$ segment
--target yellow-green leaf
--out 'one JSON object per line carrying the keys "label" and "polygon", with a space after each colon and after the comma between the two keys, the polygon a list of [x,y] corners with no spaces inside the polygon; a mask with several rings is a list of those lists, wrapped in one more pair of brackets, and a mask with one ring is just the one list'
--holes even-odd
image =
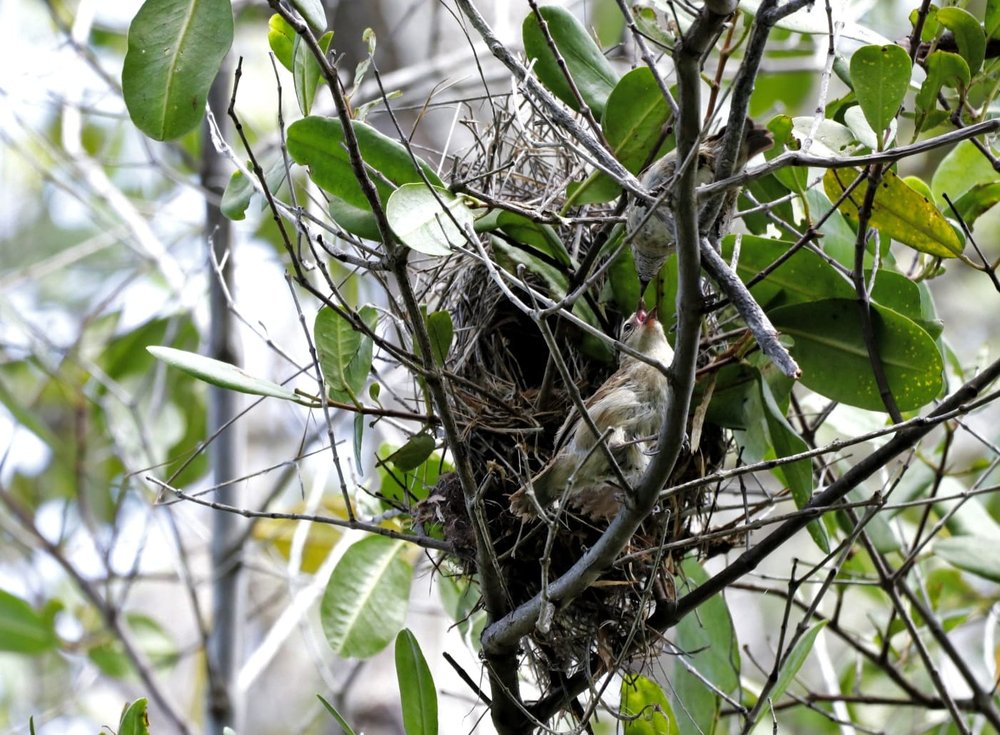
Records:
{"label": "yellow-green leaf", "polygon": [[[964,243],[953,227],[929,199],[913,189],[892,172],[885,172],[874,200],[869,224],[878,229],[884,234],[919,251],[943,258],[955,258],[963,252]],[[836,201],[861,172],[854,169],[829,169],[824,177],[824,189],[831,201]],[[839,209],[852,224],[857,225],[859,211],[865,199],[868,182],[861,182],[842,203]]]}

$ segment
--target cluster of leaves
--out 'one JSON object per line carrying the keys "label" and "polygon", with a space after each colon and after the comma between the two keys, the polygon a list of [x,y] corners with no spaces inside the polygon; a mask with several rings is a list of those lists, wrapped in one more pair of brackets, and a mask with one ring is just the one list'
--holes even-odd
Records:
{"label": "cluster of leaves", "polygon": [[[816,188],[805,167],[779,167],[749,183],[747,202],[782,202],[744,219],[751,234],[726,238],[723,253],[783,336],[803,370],[802,386],[827,399],[877,413],[886,407],[863,321],[869,319],[880,370],[899,411],[914,412],[942,395],[946,349],[927,279],[941,272],[943,259],[965,263],[966,230],[1000,199],[997,175],[969,142],[954,147],[929,182],[853,166],[849,158],[893,149],[900,115],[911,118],[915,135],[985,116],[996,89],[997,61],[986,57],[987,44],[1000,38],[1000,3],[989,1],[984,22],[959,7],[934,8],[922,21],[924,81],[916,85],[909,53],[897,46],[877,43],[860,48],[841,72],[850,92],[827,105],[822,119],[777,115],[767,123],[778,144],[769,159],[812,141],[808,153],[838,159]],[[555,228],[452,192],[441,177],[403,142],[376,131],[358,108],[349,124],[395,238],[415,253],[437,259],[474,246],[473,233],[491,233],[498,266],[513,274],[522,265],[541,280],[555,300],[568,295],[580,267]],[[403,628],[417,551],[400,537],[403,525],[386,522],[387,536],[371,535],[345,549],[327,584],[321,607],[321,622],[332,650],[342,657],[368,658],[394,641],[405,729],[409,734],[437,732],[436,695],[430,672],[414,636]],[[167,336],[167,321],[153,322],[97,355],[104,374],[117,381],[152,373],[152,358],[133,359],[144,346],[158,359],[217,386],[314,408],[329,404],[354,411],[354,453],[361,466],[366,410],[380,410],[378,383],[369,384],[378,327],[378,310],[368,305],[342,313],[327,306],[316,312],[313,334],[325,395],[309,395],[196,355],[190,323]],[[537,79],[574,112],[593,115],[613,155],[634,174],[673,145],[663,131],[672,116],[655,74],[644,65],[620,76],[576,17],[558,7],[544,7],[524,18],[522,42]],[[147,2],[133,22],[123,77],[124,94],[134,123],[155,140],[177,138],[199,122],[208,88],[232,40],[232,10],[228,0],[197,3],[198,17],[182,19],[170,3]],[[673,670],[674,689],[668,698],[650,679],[629,676],[621,685],[622,712],[631,717],[625,732],[711,732],[720,714],[721,696],[739,690],[742,669],[732,621],[722,598],[715,596],[674,631],[677,650],[693,653]],[[292,78],[301,117],[287,128],[287,152],[326,195],[331,221],[348,237],[379,239],[381,223],[354,172],[343,118],[311,114],[327,72],[305,35],[277,14],[267,25],[270,48]],[[699,387],[708,420],[736,431],[746,460],[789,457],[810,448],[789,420],[794,386],[742,343],[733,347],[734,361],[715,372]],[[385,508],[407,506],[423,498],[445,466],[432,432],[423,426],[404,446],[380,448],[378,476]],[[26,601],[1,595],[0,649],[36,655],[59,647],[51,610],[35,611]],[[639,299],[639,285],[626,247],[609,267],[609,288],[592,301],[576,299],[571,313],[594,328],[607,323],[604,308],[628,313]],[[954,536],[934,545],[940,558],[988,579],[1000,580],[998,569],[976,551],[995,531],[941,508]],[[166,392],[188,420],[164,456],[193,445],[205,418],[199,394],[170,370]],[[621,185],[597,169],[569,184],[562,209],[609,202],[623,195]],[[817,622],[795,637],[766,693],[776,702],[788,688],[826,622]],[[442,580],[444,603],[475,645],[482,622],[471,585]],[[53,472],[67,472],[56,434],[33,416],[44,404],[27,409],[18,391],[5,388],[4,405],[53,448]],[[800,507],[812,497],[815,479],[811,461],[800,459],[772,470]],[[444,366],[455,335],[450,314],[439,311],[424,315],[435,365]],[[242,219],[261,182],[237,170],[223,200],[228,217]],[[291,2],[312,31],[321,53],[332,47],[319,0]],[[673,321],[676,263],[671,260],[653,285],[665,324]],[[315,571],[342,534],[309,535],[314,558],[303,569]],[[809,525],[816,544],[828,552],[840,528],[825,519]],[[259,524],[256,537],[287,545],[287,525]],[[266,187],[275,193],[287,173],[280,157],[267,166]],[[605,341],[585,338],[581,348],[594,359],[612,359]],[[699,566],[688,559],[677,584],[698,584],[707,578]],[[171,481],[180,486],[204,472],[200,459]],[[100,488],[113,488],[123,469],[105,467]],[[904,551],[904,545],[883,527],[883,550]],[[109,650],[93,648],[94,661],[115,670]],[[346,524],[355,515],[345,504],[327,509]],[[766,712],[763,696],[752,709],[748,730]],[[867,317],[858,308],[858,281],[866,283]],[[30,365],[6,365],[7,385]],[[96,506],[115,516],[113,493]],[[621,239],[610,237],[603,254],[614,254]],[[821,242],[807,242],[801,232],[822,234]],[[941,585],[967,599],[961,584]],[[210,33],[187,33],[188,24]],[[343,729],[348,723],[330,707]]]}

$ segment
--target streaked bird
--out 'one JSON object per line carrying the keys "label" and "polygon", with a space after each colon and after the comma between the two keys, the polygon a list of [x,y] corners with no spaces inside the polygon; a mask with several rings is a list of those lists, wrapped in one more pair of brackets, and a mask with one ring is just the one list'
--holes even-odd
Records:
{"label": "streaked bird", "polygon": [[[510,496],[510,511],[525,520],[536,517],[536,503],[544,508],[560,498],[565,498],[568,506],[592,517],[608,517],[618,510],[621,494],[620,481],[599,441],[604,440],[627,481],[632,485],[640,478],[650,459],[651,437],[658,432],[667,395],[668,379],[661,370],[623,352],[619,367],[584,404],[600,434],[596,436],[574,407],[556,435],[555,455],[529,482]],[[666,366],[673,360],[673,351],[655,314],[641,306],[622,326],[620,341],[630,348]]]}
{"label": "streaked bird", "polygon": [[[629,238],[642,290],[655,278],[663,264],[676,247],[672,203],[672,194],[668,194],[658,209],[667,214],[667,222],[649,211],[649,206],[644,202],[634,202],[627,215],[626,232]],[[749,118],[745,121],[743,140],[733,173],[742,171],[751,157],[773,146],[773,136],[767,129],[757,125]],[[641,182],[656,196],[673,187],[677,165],[677,153],[675,149],[651,165],[642,176]],[[697,186],[711,183],[715,176],[716,156],[726,131],[725,127],[717,133],[705,139],[698,152]],[[728,191],[709,234],[720,236],[727,233],[735,210],[739,188]]]}

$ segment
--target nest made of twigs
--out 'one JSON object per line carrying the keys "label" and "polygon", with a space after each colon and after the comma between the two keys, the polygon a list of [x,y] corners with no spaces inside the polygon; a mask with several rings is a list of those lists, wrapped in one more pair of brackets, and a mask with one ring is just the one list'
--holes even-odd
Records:
{"label": "nest made of twigs", "polygon": [[[562,511],[552,526],[540,521],[526,525],[508,511],[508,496],[543,466],[552,453],[555,433],[573,406],[560,378],[551,381],[548,348],[537,324],[506,297],[487,266],[471,256],[458,256],[444,269],[435,270],[436,308],[450,312],[455,328],[455,339],[446,368],[454,374],[454,408],[464,448],[480,486],[485,487],[484,514],[512,606],[526,601],[567,570],[596,542],[608,524]],[[659,652],[660,635],[647,631],[645,622],[658,604],[672,603],[677,559],[663,547],[692,536],[705,503],[699,490],[664,502],[643,523],[616,564],[580,597],[541,620],[531,638],[538,672],[611,671],[627,660]],[[498,199],[508,198],[522,208],[557,200],[553,182],[570,180],[576,163],[566,154],[554,154],[552,147],[534,153],[502,139],[490,141],[489,150],[502,157],[506,149],[512,166],[497,168],[489,160],[469,162],[464,173]],[[419,511],[420,517],[440,523],[448,540],[468,559],[474,558],[475,542],[460,484],[455,476],[445,475]],[[705,425],[698,452],[684,451],[670,484],[704,476],[722,464],[727,442],[720,428]],[[562,324],[563,355],[580,395],[590,396],[616,367],[587,357],[578,349],[577,334]],[[581,258],[594,243],[595,226],[560,228],[560,235],[576,244]],[[608,334],[615,334],[624,315],[607,308]],[[544,280],[522,270],[522,276],[544,291]],[[467,560],[464,572],[475,575],[474,563]],[[608,207],[592,209],[588,214],[612,213]]]}

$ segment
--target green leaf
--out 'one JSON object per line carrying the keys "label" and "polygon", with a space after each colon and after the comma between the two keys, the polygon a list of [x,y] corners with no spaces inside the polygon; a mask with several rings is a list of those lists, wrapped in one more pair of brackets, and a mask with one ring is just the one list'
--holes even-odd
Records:
{"label": "green leaf", "polygon": [[351,546],[345,553],[331,575],[321,603],[320,618],[328,642],[335,654],[347,658],[368,658],[382,650],[404,626],[413,569],[405,559],[407,544],[402,541],[381,536],[369,536]]}
{"label": "green leaf", "polygon": [[57,646],[58,640],[52,622],[33,608],[28,602],[0,588],[0,651],[34,655],[52,650]]}
{"label": "green leaf", "polygon": [[[885,171],[873,203],[869,225],[877,228],[884,234],[919,251],[943,258],[954,258],[962,253],[964,244],[954,228],[931,201],[905,184],[894,172]],[[829,169],[823,178],[824,190],[831,201],[836,201],[860,173],[854,169]],[[858,213],[863,204],[868,185],[867,180],[855,188],[838,208],[853,225],[858,225]]]}
{"label": "green leaf", "polygon": [[444,366],[454,337],[454,327],[450,313],[441,309],[428,315],[425,320],[426,327],[431,344],[432,355],[435,362],[438,366]]}
{"label": "green leaf", "polygon": [[[830,298],[851,298],[854,294],[854,289],[843,276],[817,254],[804,248],[800,248],[765,278],[750,289],[756,301],[766,310],[785,305],[810,302]],[[786,256],[794,242],[744,235],[741,240],[740,252],[736,270],[743,281],[748,282],[781,257]],[[723,256],[728,261],[732,260],[736,236],[727,236],[723,241]]]}
{"label": "green leaf", "polygon": [[[557,6],[543,6],[538,9],[546,24],[552,40],[566,64],[569,73],[583,100],[598,118],[603,115],[608,98],[618,79],[617,74],[578,19],[569,11]],[[579,111],[580,105],[554,55],[533,11],[527,15],[522,25],[522,39],[525,52],[537,77],[556,96],[574,110]]]}
{"label": "green leaf", "polygon": [[[713,733],[720,709],[720,698],[705,682],[724,694],[729,694],[738,688],[741,665],[738,643],[725,599],[721,594],[716,594],[679,622],[674,630],[674,644],[676,648],[676,659],[673,664],[672,687],[669,693],[680,733]],[[682,575],[675,580],[679,596],[707,581],[709,577],[695,559],[689,556],[682,564]],[[688,665],[698,672],[697,676],[688,670]]]}
{"label": "green leaf", "polygon": [[924,129],[923,120],[936,107],[938,94],[945,85],[965,90],[971,79],[971,75],[968,64],[959,54],[938,50],[930,54],[925,61],[927,75],[915,98],[917,110],[917,118],[920,122],[919,129]]}
{"label": "green leaf", "polygon": [[987,0],[984,28],[987,37],[991,39],[1000,38],[1000,0]]}
{"label": "green leaf", "polygon": [[413,436],[401,447],[388,456],[385,460],[393,463],[397,469],[406,472],[414,470],[428,459],[436,446],[436,442],[433,436],[425,433],[421,433]]}
{"label": "green leaf", "polygon": [[[786,457],[806,451],[808,446],[789,424],[765,380],[758,379],[755,386],[746,392],[743,406],[744,420],[746,427],[746,449],[753,461],[769,460]],[[812,497],[813,485],[812,466],[810,460],[804,459],[774,467],[773,473],[790,491],[797,508],[802,509]],[[829,553],[829,540],[821,523],[813,521],[808,524],[808,531],[822,551]]]}
{"label": "green leaf", "polygon": [[[791,353],[803,370],[802,384],[829,398],[867,410],[884,411],[863,339],[858,303],[847,299],[831,299],[811,303],[791,305],[769,312],[772,322],[781,333],[795,338]],[[916,410],[937,397],[942,385],[942,360],[934,342],[926,331],[910,320],[889,309],[872,304],[872,322],[879,353],[890,388],[900,411]]]}
{"label": "green leaf", "polygon": [[523,215],[503,210],[493,210],[476,221],[476,231],[488,231],[499,230],[512,239],[526,246],[547,261],[569,270],[575,266],[565,246],[552,226],[535,222]]}
{"label": "green leaf", "polygon": [[441,187],[430,188],[422,183],[410,183],[401,186],[390,195],[386,207],[386,214],[390,225],[401,242],[414,250],[430,255],[449,255],[455,247],[466,246],[467,240],[464,230],[473,224],[474,216],[464,199],[453,194]]}
{"label": "green leaf", "polygon": [[318,694],[317,697],[321,702],[327,711],[333,716],[345,735],[356,735],[355,731],[350,726],[342,715],[325,699]]}
{"label": "green leaf", "polygon": [[[238,221],[245,219],[247,209],[256,190],[253,182],[243,175],[240,170],[235,170],[223,194],[220,206],[222,213],[231,220]],[[270,165],[265,168],[264,178],[268,189],[272,194],[276,193],[284,182],[286,174],[285,161],[279,156]]]}
{"label": "green leaf", "polygon": [[[370,239],[378,239],[380,235],[375,217],[357,180],[345,146],[343,127],[338,119],[311,116],[295,122],[288,129],[288,152],[296,162],[309,167],[310,176],[316,184],[331,196],[330,207],[331,215],[340,226],[353,234]],[[441,180],[425,162],[418,160],[416,164],[405,146],[358,121],[352,124],[360,150],[383,207],[394,189],[404,183],[423,183],[422,173],[433,186],[443,186]]]}
{"label": "green leaf", "polygon": [[[440,475],[453,469],[449,463],[443,461],[439,453],[433,452],[417,467],[409,470],[394,464],[391,468],[387,463],[395,452],[389,444],[382,444],[376,453],[378,459],[377,466],[380,482],[379,490],[382,496],[392,503],[408,506],[427,497],[430,489],[436,484]],[[405,454],[402,461],[406,464],[408,458]]]}
{"label": "green leaf", "polygon": [[[640,66],[623,75],[610,93],[601,123],[605,138],[615,157],[632,173],[637,174],[647,165],[664,153],[664,127],[672,114],[651,70],[645,66]],[[587,190],[587,196],[571,194],[574,203],[579,204],[609,201],[620,195],[621,189],[611,178],[602,172],[596,171],[581,186]]]}
{"label": "green leaf", "polygon": [[957,200],[953,202],[958,214],[971,229],[976,220],[1000,201],[1000,180],[996,182],[977,184],[971,188]]}
{"label": "green leaf", "polygon": [[[935,340],[943,330],[943,324],[937,316],[926,282],[916,283],[903,275],[883,267],[877,272],[870,296],[875,303],[888,308],[913,321],[925,330]],[[865,270],[866,281],[870,281],[871,270]]]}
{"label": "green leaf", "polygon": [[326,15],[322,0],[291,0],[291,3],[296,9],[315,31],[323,31],[326,27]]}
{"label": "green leaf", "polygon": [[137,127],[150,137],[157,140],[175,139],[192,129],[201,121],[209,89],[233,41],[234,25],[231,3],[227,0],[146,0],[130,24],[127,49],[122,72],[122,91],[130,117]]}
{"label": "green leaf", "polygon": [[[809,628],[798,640],[781,663],[776,683],[770,692],[769,697],[772,702],[778,702],[804,664],[813,648],[817,636],[826,625],[828,621],[820,621]],[[755,723],[765,714],[766,708],[760,708]]]}
{"label": "green leaf", "polygon": [[271,381],[255,377],[236,366],[195,353],[163,346],[151,346],[146,349],[157,359],[171,366],[210,384],[247,394],[278,398],[305,404],[304,398],[291,390]]}
{"label": "green leaf", "polygon": [[298,37],[294,30],[281,15],[275,14],[270,17],[268,24],[268,43],[276,58],[288,71],[292,71],[293,57],[295,43]]}
{"label": "green leaf", "polygon": [[638,674],[624,674],[622,681],[620,694],[621,712],[624,717],[623,724],[624,735],[680,735],[676,718],[669,701],[662,689],[656,682]]}
{"label": "green leaf", "polygon": [[127,706],[122,715],[118,729],[118,735],[148,735],[150,734],[147,710],[147,700],[144,698],[140,698]]}
{"label": "green leaf", "polygon": [[395,651],[395,661],[405,735],[436,735],[438,731],[438,717],[437,694],[432,676],[417,640],[410,630],[405,628],[396,636]]}
{"label": "green leaf", "polygon": [[[300,109],[303,115],[309,115],[319,83],[323,80],[323,73],[319,62],[306,42],[300,36],[296,35],[294,40],[292,69],[295,94]],[[333,31],[323,35],[318,41],[320,47],[326,54],[332,42]]]}
{"label": "green leaf", "polygon": [[944,196],[946,194],[957,206],[965,194],[982,185],[992,185],[1000,182],[1000,175],[993,168],[990,162],[971,141],[962,141],[951,150],[941,161],[936,168],[931,181],[931,189],[938,205],[943,208],[947,206]]}
{"label": "green leaf", "polygon": [[899,45],[892,44],[880,46],[872,45],[862,47],[855,52],[850,61],[850,73],[856,95],[865,117],[875,132],[880,134],[896,116],[908,87],[911,71],[911,62],[908,54]]}
{"label": "green leaf", "polygon": [[954,536],[946,538],[938,538],[933,545],[933,550],[936,555],[948,563],[958,568],[994,582],[1000,582],[1000,557],[991,553],[983,553],[989,549],[994,548],[997,542],[996,538],[986,538],[974,536]]}
{"label": "green leaf", "polygon": [[[354,403],[364,387],[372,365],[373,341],[371,337],[356,330],[350,321],[328,307],[324,307],[317,313],[314,326],[314,336],[321,369],[330,399],[342,403]],[[364,306],[357,313],[370,330],[374,329],[377,323],[378,312],[372,306]]]}
{"label": "green leaf", "polygon": [[971,75],[975,75],[981,68],[985,57],[986,43],[986,36],[983,27],[977,18],[965,9],[953,6],[940,8],[936,14],[937,21],[953,33],[961,55],[967,63]]}

